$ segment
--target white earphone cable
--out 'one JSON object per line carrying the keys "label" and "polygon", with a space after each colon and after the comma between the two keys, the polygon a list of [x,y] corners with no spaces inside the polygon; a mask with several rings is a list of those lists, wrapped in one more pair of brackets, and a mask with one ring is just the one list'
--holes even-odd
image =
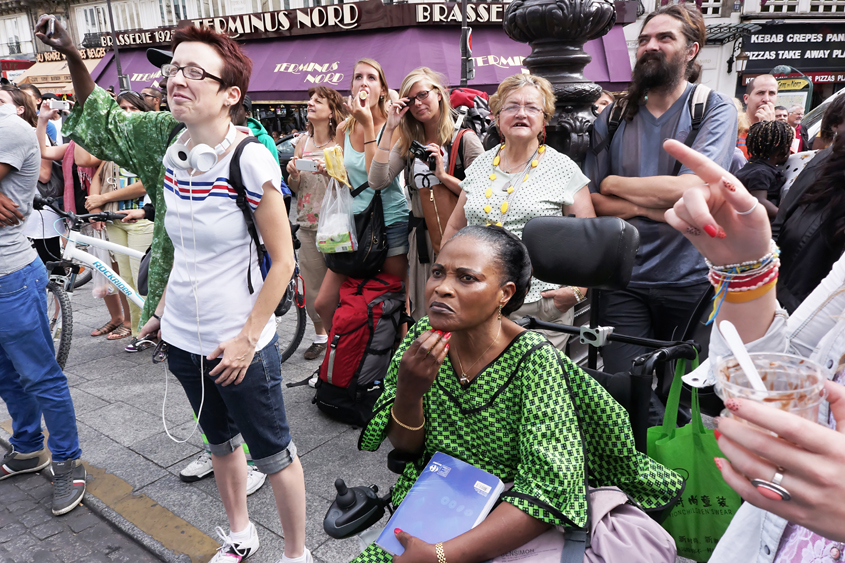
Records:
{"label": "white earphone cable", "polygon": [[[180,440],[171,435],[167,427],[165,411],[167,392],[167,362],[163,362],[165,369],[165,394],[162,409],[162,420],[167,436],[176,443],[186,443],[197,430],[204,403],[204,382],[205,378],[204,367],[204,359],[205,355],[203,351],[200,327],[198,292],[197,255],[196,237],[194,225],[192,179],[195,172],[192,170],[189,176],[189,205],[193,243],[194,280],[190,280],[193,295],[195,302],[197,335],[200,351],[200,365],[201,399],[200,406],[197,413],[194,428],[185,440]],[[176,214],[180,237],[180,242],[184,251],[185,247],[180,215],[177,205]],[[179,199],[179,187],[174,170],[175,196]],[[188,272],[187,252],[184,257],[186,273]]]}

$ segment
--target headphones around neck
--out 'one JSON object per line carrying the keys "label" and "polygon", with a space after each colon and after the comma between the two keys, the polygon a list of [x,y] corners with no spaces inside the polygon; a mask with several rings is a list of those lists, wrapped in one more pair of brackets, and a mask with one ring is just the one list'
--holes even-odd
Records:
{"label": "headphones around neck", "polygon": [[183,170],[192,169],[204,173],[212,169],[218,160],[218,156],[225,152],[234,141],[237,131],[236,127],[230,122],[228,131],[222,142],[213,148],[205,144],[198,144],[191,149],[187,148],[187,141],[184,143],[179,140],[169,147],[166,152],[164,162],[166,167]]}

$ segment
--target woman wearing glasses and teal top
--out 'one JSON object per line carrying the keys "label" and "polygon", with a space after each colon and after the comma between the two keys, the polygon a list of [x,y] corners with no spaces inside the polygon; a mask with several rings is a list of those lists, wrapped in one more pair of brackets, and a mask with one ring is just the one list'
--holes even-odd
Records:
{"label": "woman wearing glasses and teal top", "polygon": [[[244,121],[243,101],[253,64],[230,37],[190,25],[173,32],[173,63],[162,66],[162,74],[168,78],[168,115],[161,112],[125,113],[105,91],[95,86],[67,31],[44,15],[35,28],[38,38],[66,56],[78,102],[65,125],[69,135],[92,152],[136,173],[150,190],[156,213],[150,277],[149,318],[138,337],[159,336],[166,343],[167,367],[181,384],[208,440],[217,485],[230,530],[217,529],[223,543],[211,563],[236,563],[259,550],[259,532],[250,521],[246,503],[247,467],[242,445],[247,442],[255,465],[271,483],[285,540],[283,553],[276,555],[282,563],[309,563],[313,560],[305,545],[305,492],[303,472],[286,418],[281,383],[281,365],[273,313],[293,272],[295,261],[289,225],[277,219],[286,215],[280,167],[261,143],[245,144],[239,167],[256,227],[273,263],[264,277],[228,174],[236,147],[245,142],[250,131],[233,125]],[[186,127],[174,137],[181,146],[168,147],[178,121]],[[163,254],[163,237],[171,241],[172,257]]]}
{"label": "woman wearing glasses and teal top", "polygon": [[[441,184],[457,196],[461,194],[460,182],[465,178],[465,171],[484,150],[476,133],[470,130],[460,137],[456,151],[452,145],[457,133],[454,123],[448,92],[444,86],[444,79],[429,68],[422,67],[412,71],[404,79],[399,92],[400,99],[390,106],[384,132],[371,165],[368,177],[371,188],[381,189],[403,173],[411,204],[411,230],[409,234],[409,288],[410,314],[417,320],[426,315],[424,289],[434,261],[434,250],[425,224],[419,189]],[[430,170],[428,163],[413,157],[408,150],[413,140],[420,143],[435,157],[435,171]],[[457,159],[452,174],[446,173],[453,158]]]}
{"label": "woman wearing glasses and teal top", "polygon": [[[463,191],[444,235],[445,241],[466,225],[499,225],[521,238],[524,225],[533,217],[574,215],[583,218],[596,217],[588,190],[584,189],[589,181],[571,159],[545,144],[545,126],[553,114],[555,97],[550,83],[541,77],[519,74],[505,79],[490,100],[490,107],[503,140],[501,144],[479,156],[466,171],[466,179],[460,184]],[[530,315],[547,322],[571,324],[574,317],[573,306],[585,298],[586,288],[553,285],[534,278],[523,305],[509,316],[513,320]],[[568,337],[558,333],[543,332],[557,348],[563,350]]]}

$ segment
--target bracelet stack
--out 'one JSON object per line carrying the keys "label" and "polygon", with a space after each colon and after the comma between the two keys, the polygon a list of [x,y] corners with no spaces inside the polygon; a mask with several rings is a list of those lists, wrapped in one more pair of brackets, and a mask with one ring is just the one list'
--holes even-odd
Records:
{"label": "bracelet stack", "polygon": [[439,543],[435,544],[435,552],[437,557],[438,563],[447,563],[446,561],[445,554],[442,541]]}
{"label": "bracelet stack", "polygon": [[704,259],[710,270],[708,278],[716,291],[713,310],[708,320],[709,325],[717,315],[723,302],[740,303],[751,301],[763,295],[775,287],[777,282],[780,263],[779,257],[780,251],[773,239],[770,243],[770,252],[759,259],[740,263],[721,266],[715,266],[708,259]]}

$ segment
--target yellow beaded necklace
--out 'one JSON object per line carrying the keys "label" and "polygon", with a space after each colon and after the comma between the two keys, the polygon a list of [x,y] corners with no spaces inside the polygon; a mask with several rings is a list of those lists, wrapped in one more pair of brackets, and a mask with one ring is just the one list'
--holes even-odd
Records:
{"label": "yellow beaded necklace", "polygon": [[[500,214],[499,221],[494,222],[490,216],[493,209],[489,202],[483,208],[488,217],[485,226],[503,226],[504,217],[509,208],[509,200],[514,192],[529,179],[530,173],[539,165],[539,156],[545,152],[545,145],[540,145],[521,173],[515,176],[516,182],[511,178],[506,189],[507,195],[504,202],[499,207]],[[493,170],[489,177],[491,182],[491,186],[486,189],[485,196],[488,199],[492,198],[493,192],[492,188],[492,183],[497,179],[496,168],[499,164],[501,159],[500,154],[505,147],[503,142],[492,161]]]}

